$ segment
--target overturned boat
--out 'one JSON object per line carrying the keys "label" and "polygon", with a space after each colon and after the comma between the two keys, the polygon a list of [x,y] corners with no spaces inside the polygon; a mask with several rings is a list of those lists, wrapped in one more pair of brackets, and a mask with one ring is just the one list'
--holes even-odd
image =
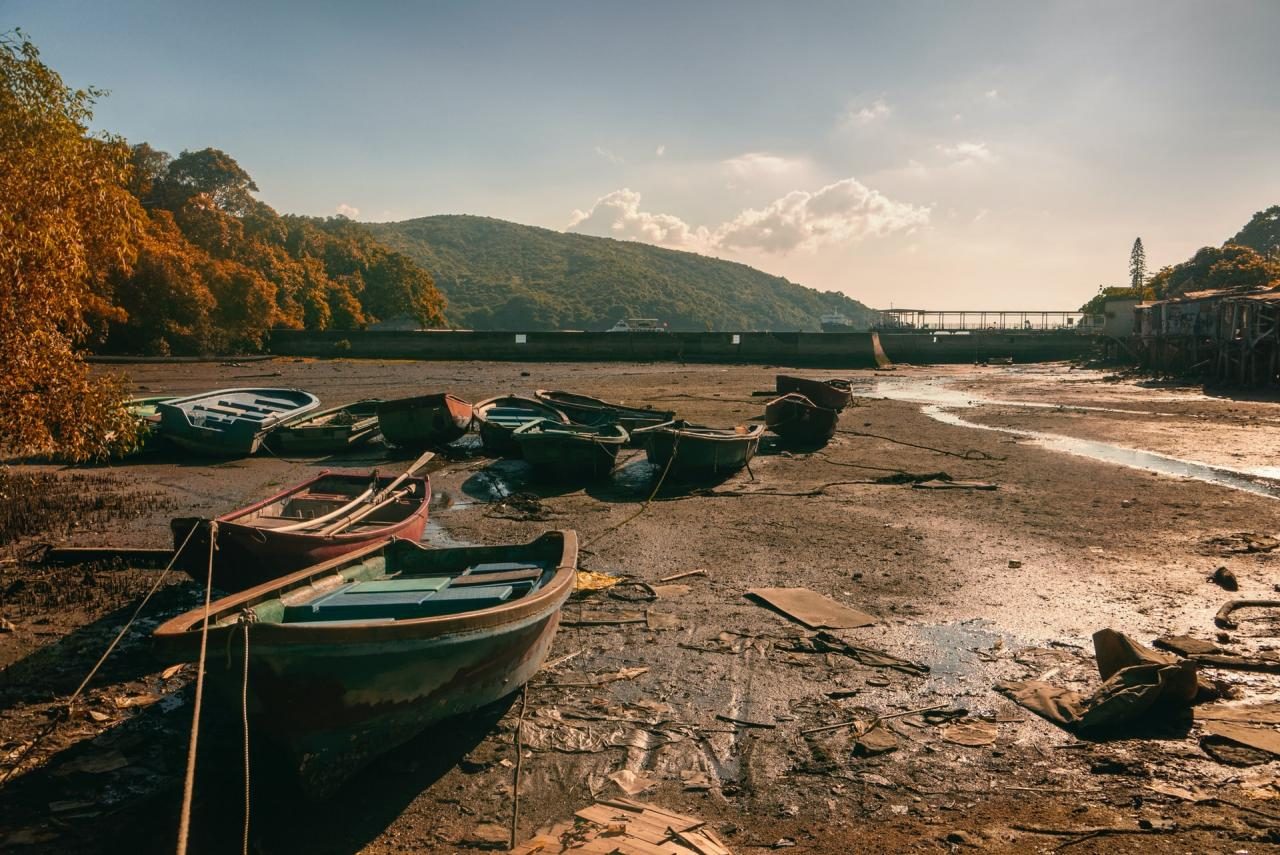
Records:
{"label": "overturned boat", "polygon": [[441,446],[458,439],[470,429],[474,411],[470,403],[449,393],[439,393],[380,402],[377,411],[377,419],[384,439],[394,445],[411,449],[423,449]]}
{"label": "overturned boat", "polygon": [[732,428],[722,429],[692,424],[682,420],[675,420],[660,425],[639,429],[635,432],[643,442],[649,462],[661,467],[675,477],[709,477],[732,473],[746,466],[756,453],[764,427],[760,425],[749,426],[741,425]]}
{"label": "overturned boat", "polygon": [[852,387],[849,381],[841,379],[822,380],[779,374],[775,381],[777,394],[798,393],[803,395],[819,407],[839,411],[847,407],[850,403],[852,395]]}
{"label": "overturned boat", "polygon": [[[560,609],[574,587],[578,541],[573,531],[552,531],[524,544],[432,550],[404,540],[392,540],[213,602],[209,610],[208,649],[229,653],[207,657],[209,690],[239,719],[244,701],[256,732],[286,748],[297,764],[304,791],[318,797],[331,793],[353,772],[441,719],[475,710],[519,690],[542,665],[559,623]],[[202,606],[164,623],[153,634],[160,654],[171,661],[198,661],[204,612]]]}
{"label": "overturned boat", "polygon": [[822,445],[829,441],[834,434],[839,420],[839,413],[835,410],[817,406],[808,398],[798,393],[791,393],[777,398],[767,403],[765,411],[765,422],[768,429],[786,441],[806,445]]}
{"label": "overturned boat", "polygon": [[495,456],[518,456],[521,448],[512,435],[518,428],[540,419],[566,424],[570,423],[569,418],[557,408],[538,400],[520,396],[509,395],[490,398],[475,405],[474,413],[485,452]]}
{"label": "overturned boat", "polygon": [[315,395],[298,389],[270,388],[232,388],[156,403],[161,432],[169,440],[187,449],[201,454],[223,456],[247,456],[258,450],[268,434],[282,423],[318,408],[319,400]]}
{"label": "overturned boat", "polygon": [[544,478],[604,477],[612,471],[619,451],[628,441],[630,435],[620,424],[612,423],[597,425],[567,424],[539,418],[516,429],[512,436],[520,448],[522,457]]}
{"label": "overturned boat", "polygon": [[362,400],[343,406],[302,415],[282,424],[271,433],[269,440],[270,446],[289,454],[314,454],[337,453],[366,443],[378,435],[377,408],[381,402],[377,400]]}
{"label": "overturned boat", "polygon": [[536,399],[556,408],[567,415],[572,422],[588,425],[620,424],[629,434],[639,428],[663,423],[675,419],[675,412],[615,404],[590,396],[555,390],[535,390]]}
{"label": "overturned boat", "polygon": [[[212,552],[214,586],[233,592],[258,585],[283,575],[397,537],[417,542],[422,536],[428,517],[431,488],[428,477],[409,474],[421,467],[421,460],[399,477],[374,473],[325,472],[275,495],[216,518],[216,549]],[[208,574],[210,520],[182,517],[170,522],[175,550],[181,549],[175,564],[201,583]]]}

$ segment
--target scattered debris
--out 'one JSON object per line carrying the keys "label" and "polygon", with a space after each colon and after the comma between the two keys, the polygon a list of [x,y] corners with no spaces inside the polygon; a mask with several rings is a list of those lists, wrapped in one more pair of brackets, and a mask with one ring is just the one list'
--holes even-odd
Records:
{"label": "scattered debris", "polygon": [[11,633],[17,631],[17,626],[7,619],[0,616],[0,633]]}
{"label": "scattered debris", "polygon": [[1280,540],[1275,537],[1251,532],[1241,532],[1233,534],[1211,537],[1201,542],[1201,552],[1216,552],[1224,554],[1268,553],[1280,548]]}
{"label": "scattered debris", "polygon": [[742,719],[721,714],[718,714],[714,717],[719,721],[734,724],[743,727],[765,729],[775,729],[777,724]]}
{"label": "scattered debris", "polygon": [[1010,559],[1007,565],[1009,569],[1019,569],[1023,566],[1021,561],[1014,559]]}
{"label": "scattered debris", "polygon": [[1239,582],[1234,572],[1224,566],[1219,566],[1209,578],[1208,576],[1208,581],[1213,582],[1228,591],[1239,591]]}
{"label": "scattered debris", "polygon": [[855,738],[853,744],[853,752],[854,756],[870,757],[894,751],[898,748],[898,739],[892,732],[877,724]]}
{"label": "scattered debris", "polygon": [[1235,706],[1219,704],[1197,706],[1192,713],[1197,721],[1229,721],[1280,724],[1280,701],[1260,704]]}
{"label": "scattered debris", "polygon": [[1212,642],[1186,635],[1179,636],[1164,636],[1154,640],[1153,646],[1176,654],[1184,657],[1197,655],[1221,653],[1222,649]]}
{"label": "scattered debris", "polygon": [[1094,634],[1095,655],[1103,685],[1091,695],[1085,695],[1041,681],[1003,682],[994,687],[1015,702],[1069,731],[1094,734],[1123,727],[1142,719],[1156,708],[1186,707],[1194,700],[1200,688],[1195,662],[1154,651],[1113,630],[1103,629]]}
{"label": "scattered debris", "polygon": [[576,574],[575,591],[586,592],[608,589],[622,582],[622,578],[604,573],[584,570],[578,570]]}
{"label": "scattered debris", "polygon": [[583,611],[577,618],[561,619],[561,626],[572,627],[611,626],[647,623],[647,618],[642,614],[631,612],[616,613]]}
{"label": "scattered debris", "polygon": [[1270,728],[1255,728],[1231,722],[1214,720],[1205,722],[1204,727],[1206,735],[1219,737],[1280,758],[1280,733]]}
{"label": "scattered debris", "polygon": [[630,796],[638,794],[659,784],[656,779],[640,775],[629,769],[622,769],[605,776],[612,781],[625,793]]}
{"label": "scattered debris", "polygon": [[873,616],[841,604],[805,588],[759,588],[747,591],[746,596],[761,601],[774,609],[812,629],[847,629],[874,625],[878,621]]}
{"label": "scattered debris", "polygon": [[1236,629],[1238,624],[1230,617],[1234,611],[1241,608],[1271,608],[1280,607],[1280,600],[1232,600],[1224,604],[1216,614],[1214,619],[1215,625],[1222,629]]}
{"label": "scattered debris", "polygon": [[1209,654],[1190,655],[1187,660],[1207,667],[1225,669],[1280,674],[1280,658],[1246,657],[1229,655]]}
{"label": "scattered debris", "polygon": [[942,739],[947,742],[968,747],[980,747],[993,744],[999,736],[998,727],[993,723],[978,721],[961,721],[944,726],[941,730]]}
{"label": "scattered debris", "polygon": [[651,670],[646,666],[624,668],[616,672],[597,675],[595,680],[588,682],[569,683],[553,682],[538,684],[538,688],[594,688],[618,681],[635,679]]}
{"label": "scattered debris", "polygon": [[974,481],[949,480],[931,480],[912,483],[912,489],[933,490],[966,490],[993,491],[998,489],[998,485],[990,482]]}
{"label": "scattered debris", "polygon": [[674,574],[660,578],[658,582],[665,583],[673,582],[678,580],[695,576],[708,576],[707,570],[703,568],[699,568]]}
{"label": "scattered debris", "polygon": [[625,855],[662,852],[666,855],[731,855],[730,851],[703,821],[660,808],[627,799],[618,799],[599,802],[576,812],[574,823],[561,823],[540,831],[531,839],[511,850],[511,855],[556,855],[569,852],[619,853]]}
{"label": "scattered debris", "polygon": [[656,612],[652,610],[648,610],[645,612],[647,628],[654,631],[667,630],[676,630],[681,628],[681,624],[678,616],[674,614]]}
{"label": "scattered debris", "polygon": [[654,586],[652,590],[659,599],[669,599],[676,598],[688,593],[692,588],[687,585],[675,584]]}
{"label": "scattered debris", "polygon": [[696,791],[709,790],[713,788],[713,784],[708,776],[705,772],[690,770],[681,771],[681,779],[685,790],[690,791]]}
{"label": "scattered debris", "polygon": [[[804,636],[792,639],[790,645],[778,647],[791,652],[808,653],[832,653],[846,656],[868,667],[891,669],[915,676],[923,677],[929,673],[929,666],[907,660],[879,650],[851,643],[829,632],[820,631],[810,636]],[[872,679],[867,679],[867,685],[876,685]]]}

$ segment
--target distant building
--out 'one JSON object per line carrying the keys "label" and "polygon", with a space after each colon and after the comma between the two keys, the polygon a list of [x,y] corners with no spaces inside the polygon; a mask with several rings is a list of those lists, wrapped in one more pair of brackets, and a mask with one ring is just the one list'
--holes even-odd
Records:
{"label": "distant building", "polygon": [[830,313],[822,315],[820,320],[821,324],[821,328],[823,332],[851,332],[854,328],[854,321],[837,311],[834,311]]}
{"label": "distant building", "polygon": [[643,318],[629,318],[620,320],[606,332],[639,332],[662,333],[667,332],[666,324],[662,323],[657,319]]}

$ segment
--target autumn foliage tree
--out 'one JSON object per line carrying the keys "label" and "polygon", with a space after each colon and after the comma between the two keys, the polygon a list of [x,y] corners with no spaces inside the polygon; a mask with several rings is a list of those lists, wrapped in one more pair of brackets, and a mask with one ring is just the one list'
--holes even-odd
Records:
{"label": "autumn foliage tree", "polygon": [[59,454],[75,460],[101,456],[133,442],[137,428],[121,406],[126,391],[120,377],[93,377],[77,351],[97,323],[108,322],[122,317],[105,288],[111,271],[127,271],[134,261],[142,210],[125,186],[130,172],[128,148],[119,139],[87,132],[97,91],[69,89],[55,72],[41,62],[37,48],[19,32],[0,35],[0,425],[0,444],[10,451],[35,454]]}

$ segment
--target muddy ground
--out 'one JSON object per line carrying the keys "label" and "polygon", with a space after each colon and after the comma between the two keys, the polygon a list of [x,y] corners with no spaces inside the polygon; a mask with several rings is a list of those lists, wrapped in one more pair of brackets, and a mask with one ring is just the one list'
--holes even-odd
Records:
{"label": "muddy ground", "polygon": [[[1145,642],[1168,632],[1214,638],[1213,614],[1227,597],[1271,597],[1280,552],[1237,553],[1210,540],[1239,532],[1276,533],[1275,473],[1280,407],[1052,365],[1002,368],[910,368],[850,375],[863,397],[841,417],[841,434],[821,453],[784,452],[768,442],[748,471],[698,492],[669,484],[640,516],[656,472],[632,451],[611,480],[581,489],[536,484],[522,463],[488,461],[464,447],[434,462],[431,541],[437,544],[522,542],[551,527],[578,530],[583,568],[657,584],[664,576],[704,568],[650,602],[636,585],[575,597],[564,618],[650,616],[648,623],[561,627],[547,667],[528,691],[519,837],[620,789],[609,775],[627,769],[654,783],[636,797],[709,820],[735,852],[1055,851],[1226,852],[1275,850],[1278,763],[1228,767],[1206,755],[1188,715],[1163,718],[1124,738],[1084,743],[993,692],[996,681],[1040,677],[1085,690],[1097,685],[1090,635],[1109,626]],[[13,466],[10,475],[54,473],[95,498],[55,516],[11,512],[0,586],[0,778],[0,845],[20,851],[172,851],[192,708],[191,672],[155,658],[145,636],[162,618],[197,604],[201,591],[185,578],[167,577],[67,719],[59,711],[160,575],[155,569],[32,567],[33,542],[169,546],[169,516],[219,514],[329,466],[396,468],[406,457],[374,446],[345,460],[199,460],[162,451],[108,467]],[[518,700],[430,731],[354,778],[335,798],[318,805],[301,800],[270,746],[253,746],[251,849],[255,852],[451,852],[504,847],[510,820]],[[447,389],[469,399],[553,387],[675,409],[689,420],[730,426],[760,415],[775,368],[726,366],[444,363],[274,360],[241,365],[129,365],[138,394],[183,393],[230,385],[300,385],[330,404]],[[244,786],[238,712],[209,703],[201,737],[192,834],[194,852],[236,851],[242,843]],[[923,677],[805,648],[804,627],[743,597],[750,587],[803,586],[877,616],[875,626],[838,632],[844,639],[929,666]],[[1091,457],[1043,434],[1114,444],[1214,466],[1233,486]],[[802,734],[821,725],[929,707],[966,711],[970,729],[911,715],[885,722],[897,750],[865,757],[847,729]],[[869,481],[905,472],[993,482],[996,491],[931,491]],[[1223,646],[1251,655],[1274,646],[1276,625],[1257,612]],[[1280,677],[1215,671],[1248,700],[1271,699]],[[1218,565],[1232,568],[1242,585],[1234,596],[1205,580]],[[1228,803],[1192,804],[1169,790],[1199,788]],[[26,508],[32,495],[5,495],[5,509]]]}

